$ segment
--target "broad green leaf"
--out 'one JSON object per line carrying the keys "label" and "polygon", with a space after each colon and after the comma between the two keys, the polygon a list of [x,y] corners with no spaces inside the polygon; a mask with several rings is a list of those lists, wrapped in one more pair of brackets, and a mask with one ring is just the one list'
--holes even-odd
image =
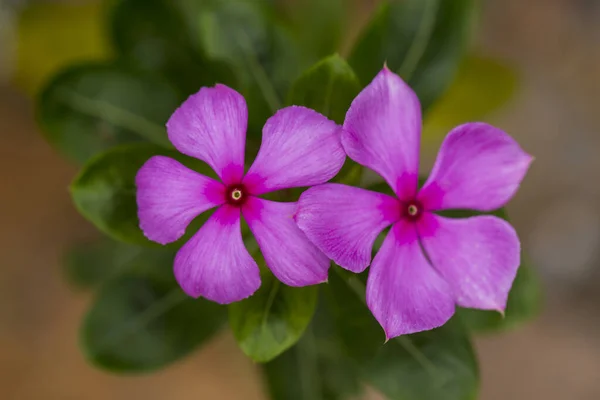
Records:
{"label": "broad green leaf", "polygon": [[315,319],[298,343],[274,360],[262,366],[271,400],[347,400],[354,399],[361,392],[362,388],[356,369],[347,359],[333,329],[330,316],[322,309],[317,311]]}
{"label": "broad green leaf", "polygon": [[457,76],[447,91],[431,109],[425,119],[423,137],[425,142],[435,142],[444,136],[454,127],[467,122],[483,120],[511,99],[517,86],[517,77],[515,71],[495,60],[476,56],[470,56],[463,62],[458,71]]}
{"label": "broad green leaf", "polygon": [[402,1],[384,1],[367,27],[361,34],[348,60],[363,84],[369,83],[386,63],[390,69],[403,77],[416,92],[424,110],[428,109],[447,88],[454,76],[467,47],[475,14],[476,0],[404,0]]}
{"label": "broad green leaf", "polygon": [[316,110],[339,124],[343,123],[347,111],[353,99],[357,96],[361,89],[360,85],[351,67],[337,54],[323,59],[307,70],[293,83],[288,96],[288,104],[305,106]]}
{"label": "broad green leaf", "polygon": [[364,303],[365,286],[359,278],[354,275],[348,275],[336,266],[330,275],[328,303],[337,325],[342,342],[357,364],[362,379],[384,394],[390,400],[463,400],[474,399],[478,390],[479,378],[476,358],[467,333],[459,318],[454,318],[441,328],[416,334],[401,336],[385,343],[383,330],[372,316]]}
{"label": "broad green leaf", "polygon": [[[116,147],[93,158],[87,163],[71,185],[71,195],[78,211],[99,229],[113,238],[122,241],[134,244],[148,245],[152,243],[145,238],[139,227],[139,222],[137,216],[135,177],[141,166],[151,157],[155,155],[166,155],[177,159],[193,169],[205,175],[215,176],[207,165],[190,159],[174,151],[168,150],[149,143],[123,145]],[[199,218],[206,218],[207,213],[203,213]]]}
{"label": "broad green leaf", "polygon": [[114,46],[122,59],[140,68],[158,72],[164,75],[180,89],[186,95],[198,91],[201,86],[211,86],[217,83],[224,83],[235,87],[235,78],[232,70],[225,62],[209,61],[194,45],[180,8],[176,6],[176,2],[165,0],[122,0],[116,4],[112,11],[110,21],[111,38]]}
{"label": "broad green leaf", "polygon": [[270,361],[297,342],[310,322],[314,313],[318,295],[318,287],[312,286],[299,288],[286,286],[280,282],[269,272],[261,275],[262,283],[260,288],[251,298],[229,305],[229,312],[230,325],[235,337],[245,354],[258,362]]}
{"label": "broad green leaf", "polygon": [[[193,299],[186,296],[174,281],[166,281],[143,275],[132,274],[119,277],[104,284],[95,299],[84,319],[80,334],[82,348],[87,359],[98,367],[116,372],[137,373],[159,369],[185,356],[209,339],[222,327],[226,318],[226,310],[222,307],[203,299]],[[171,270],[172,261],[159,267]]]}
{"label": "broad green leaf", "polygon": [[173,261],[173,251],[167,250],[141,247],[114,241],[104,237],[95,240],[81,243],[76,243],[65,253],[64,266],[66,275],[69,282],[78,287],[83,288],[95,287],[107,280],[123,274],[134,272],[153,276],[157,279],[173,280],[172,268],[164,268]]}
{"label": "broad green leaf", "polygon": [[30,95],[35,95],[45,82],[56,73],[70,64],[93,60],[107,60],[111,55],[110,47],[103,30],[105,8],[103,2],[98,0],[93,0],[82,2],[28,2],[17,16],[16,27],[16,62],[14,78],[16,84]]}
{"label": "broad green leaf", "polygon": [[[523,259],[510,292],[504,317],[499,312],[470,309],[459,309],[458,312],[462,320],[469,329],[475,332],[493,332],[511,329],[535,317],[538,313],[541,307],[541,302],[542,298],[540,281],[535,272],[527,263],[527,259]],[[521,258],[525,258],[524,254]]]}
{"label": "broad green leaf", "polygon": [[81,163],[93,156],[117,144],[140,141],[150,141],[166,147],[171,147],[166,134],[165,124],[169,117],[179,104],[179,95],[171,86],[148,75],[143,75],[115,65],[103,64],[90,64],[72,67],[56,76],[45,88],[38,99],[37,108],[37,118],[47,140],[69,158]]}

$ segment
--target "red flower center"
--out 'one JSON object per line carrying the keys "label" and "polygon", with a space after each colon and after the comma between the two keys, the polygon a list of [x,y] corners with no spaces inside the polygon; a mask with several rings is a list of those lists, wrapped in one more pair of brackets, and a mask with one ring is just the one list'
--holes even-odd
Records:
{"label": "red flower center", "polygon": [[402,217],[411,221],[417,221],[421,217],[423,210],[422,204],[417,200],[413,200],[403,204]]}
{"label": "red flower center", "polygon": [[248,195],[246,189],[243,184],[234,184],[227,187],[225,194],[226,199],[225,199],[228,204],[236,206],[240,206],[244,204],[247,199]]}

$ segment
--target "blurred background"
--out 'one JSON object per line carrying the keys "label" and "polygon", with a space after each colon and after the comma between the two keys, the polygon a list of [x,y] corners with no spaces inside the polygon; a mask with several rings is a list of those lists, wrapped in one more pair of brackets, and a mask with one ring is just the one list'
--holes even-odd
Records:
{"label": "blurred background", "polygon": [[[473,45],[479,53],[503,63],[514,75],[505,85],[511,86],[511,100],[485,118],[510,133],[536,160],[517,196],[507,208],[544,288],[544,307],[537,319],[509,332],[475,338],[482,374],[481,400],[600,400],[600,170],[600,0],[485,0]],[[34,94],[51,75],[72,61],[104,58],[108,48],[101,27],[97,1],[30,1],[0,0],[0,195],[2,260],[0,272],[0,398],[10,400],[47,399],[192,399],[257,400],[265,398],[257,367],[241,353],[230,333],[221,334],[196,353],[158,373],[146,376],[121,376],[108,374],[87,364],[78,347],[78,325],[90,300],[90,294],[72,288],[63,277],[62,256],[72,242],[95,238],[99,233],[74,210],[67,188],[77,171],[77,166],[61,157],[42,137],[33,117]],[[376,0],[348,0],[348,34],[342,41],[351,43],[378,4]],[[432,129],[423,146],[423,168],[430,168],[443,136]],[[506,88],[491,86],[489,96]]]}

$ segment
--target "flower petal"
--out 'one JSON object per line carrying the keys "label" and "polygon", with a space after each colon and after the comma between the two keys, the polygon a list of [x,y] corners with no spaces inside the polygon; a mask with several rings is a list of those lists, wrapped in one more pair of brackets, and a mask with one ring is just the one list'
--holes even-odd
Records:
{"label": "flower petal", "polygon": [[190,96],[173,114],[167,123],[168,138],[181,153],[203,160],[213,168],[225,184],[238,183],[244,174],[244,157],[247,123],[247,108],[244,98],[236,91],[224,85],[218,84],[214,87],[204,87],[197,93]]}
{"label": "flower petal", "polygon": [[169,243],[178,239],[183,235],[188,224],[199,214],[224,202],[224,187],[221,183],[189,169],[177,161],[168,157],[160,156],[153,156],[141,167],[136,176],[138,215],[140,222],[140,227],[148,239],[163,244]]}
{"label": "flower petal", "polygon": [[453,219],[442,217],[426,212],[418,223],[418,230],[422,243],[434,267],[444,278],[452,288],[457,304],[464,307],[503,311],[506,306],[508,295],[520,263],[520,243],[515,231],[508,222],[493,216],[480,216],[463,219]]}
{"label": "flower petal", "polygon": [[388,183],[401,200],[413,199],[417,191],[421,124],[421,110],[419,100],[412,90],[399,76],[384,68],[375,78],[354,100],[346,116],[343,128],[342,143],[346,152],[351,159],[379,173]]}
{"label": "flower petal", "polygon": [[255,161],[244,179],[244,183],[253,194],[257,195],[285,188],[310,186],[326,182],[337,174],[344,163],[345,155],[340,142],[341,127],[320,114],[308,108],[296,106],[292,106],[280,110],[267,121],[263,129],[263,138],[261,146]]}
{"label": "flower petal", "polygon": [[420,247],[414,224],[400,221],[392,227],[381,248],[375,257],[369,272],[366,293],[367,305],[385,331],[387,339],[402,335],[433,329],[442,325],[449,320],[455,311],[455,307],[451,289],[429,264]]}
{"label": "flower petal", "polygon": [[337,264],[353,272],[360,272],[366,269],[370,263],[372,250],[374,242],[383,229],[399,219],[400,208],[398,200],[392,197],[379,193],[340,184],[323,184],[309,189],[300,196],[296,221],[300,228],[314,244]]}
{"label": "flower petal", "polygon": [[517,190],[531,163],[533,158],[522,150],[516,141],[503,131],[485,123],[469,123],[454,128],[447,136],[442,145],[431,174],[418,196],[426,208],[430,210],[453,209],[473,209],[483,211],[490,211],[505,205]]}
{"label": "flower petal", "polygon": [[226,304],[241,300],[250,296],[260,287],[260,281],[259,270],[257,264],[247,251],[242,240],[239,208],[226,205],[219,208],[196,234],[180,249],[175,258],[174,267],[175,277],[184,291],[192,297],[203,297],[221,304]]}
{"label": "flower petal", "polygon": [[330,260],[310,242],[303,232],[298,228],[293,218],[297,208],[297,203],[282,203],[265,200],[254,197],[250,197],[242,209],[244,217],[255,237],[263,254],[267,265],[278,279],[289,286],[304,286],[322,283],[327,280],[328,271],[330,264]]}

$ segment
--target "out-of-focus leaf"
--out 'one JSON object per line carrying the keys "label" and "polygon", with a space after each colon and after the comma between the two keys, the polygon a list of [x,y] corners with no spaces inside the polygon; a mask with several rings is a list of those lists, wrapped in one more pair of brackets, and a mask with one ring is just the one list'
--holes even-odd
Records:
{"label": "out-of-focus leaf", "polygon": [[236,86],[234,74],[230,67],[224,62],[216,61],[210,61],[194,46],[184,18],[175,2],[164,0],[122,0],[116,4],[112,12],[110,24],[111,34],[113,44],[121,58],[138,67],[162,73],[186,95],[196,92],[202,86],[211,86],[217,83],[222,83],[232,86]]}
{"label": "out-of-focus leaf", "polygon": [[[139,227],[137,212],[135,178],[138,171],[149,158],[155,155],[164,155],[175,158],[207,176],[215,176],[207,165],[188,158],[180,154],[148,143],[119,146],[97,156],[87,163],[71,185],[71,195],[76,206],[80,213],[95,225],[99,229],[115,239],[134,244],[150,245],[152,242],[145,238]],[[199,218],[206,218],[207,213],[203,213]]]}
{"label": "out-of-focus leaf", "polygon": [[263,365],[268,390],[272,400],[344,400],[355,399],[362,389],[356,369],[348,360],[335,333],[330,316],[319,307],[313,322],[304,335],[296,345],[271,362]]}
{"label": "out-of-focus leaf", "polygon": [[104,8],[101,1],[88,1],[79,3],[67,2],[29,2],[17,18],[17,32],[15,80],[17,85],[24,89],[29,95],[34,95],[45,81],[59,70],[72,63],[94,60],[103,60],[110,57],[110,50],[103,31]]}
{"label": "out-of-focus leaf", "polygon": [[466,50],[475,14],[476,0],[405,0],[401,1],[384,1],[369,24],[360,36],[348,60],[363,84],[370,82],[386,62],[390,69],[403,77],[416,92],[421,102],[423,109],[427,110],[449,85]]}
{"label": "out-of-focus leaf", "polygon": [[267,118],[281,107],[282,100],[291,83],[311,60],[302,60],[302,55],[288,30],[273,18],[273,7],[267,2],[248,0],[210,0],[199,2],[192,0],[179,0],[185,10],[188,19],[195,28],[197,41],[209,57],[228,61],[233,65],[240,80],[240,86],[248,104],[249,114],[249,138],[253,140],[259,133]]}
{"label": "out-of-focus leaf", "polygon": [[166,147],[171,147],[166,134],[165,124],[169,117],[179,104],[179,95],[171,86],[150,76],[142,75],[113,65],[97,64],[72,67],[56,76],[45,88],[38,99],[37,110],[37,118],[47,140],[65,155],[78,162],[84,162],[94,155],[118,144],[139,141],[150,141]]}
{"label": "out-of-focus leaf", "polygon": [[469,56],[462,64],[458,71],[457,76],[447,91],[431,109],[425,119],[423,136],[424,142],[434,142],[441,138],[453,128],[466,122],[479,121],[484,119],[490,114],[511,99],[517,86],[517,76],[515,71],[495,60],[476,56]]}
{"label": "out-of-focus leaf", "polygon": [[303,73],[293,84],[288,95],[288,104],[305,106],[316,110],[339,124],[343,123],[347,111],[352,101],[360,91],[361,87],[351,67],[337,54],[323,59]]}
{"label": "out-of-focus leaf", "polygon": [[[211,338],[223,325],[226,318],[226,310],[217,304],[201,299],[193,299],[186,296],[173,280],[168,282],[145,275],[129,274],[107,282],[102,287],[85,317],[81,329],[81,344],[87,359],[98,367],[116,372],[137,373],[159,369],[187,355],[204,342]],[[160,267],[171,270],[173,263],[166,263]]]}
{"label": "out-of-focus leaf", "polygon": [[298,38],[301,50],[305,53],[307,58],[315,57],[318,59],[322,58],[339,50],[343,32],[347,21],[346,9],[347,3],[345,0],[297,0],[284,2],[281,6],[284,10],[285,16],[292,26],[294,35]]}
{"label": "out-of-focus leaf", "polygon": [[235,337],[245,354],[258,362],[270,361],[297,342],[310,322],[314,313],[318,295],[318,289],[315,285],[300,288],[287,286],[278,281],[271,273],[262,274],[262,283],[260,289],[248,299],[229,305],[229,315],[230,325]]}
{"label": "out-of-focus leaf", "polygon": [[458,318],[454,318],[441,328],[416,334],[402,336],[395,338],[384,344],[384,333],[365,305],[364,300],[365,286],[357,276],[347,274],[343,271],[331,271],[329,282],[329,306],[337,324],[339,333],[346,350],[356,361],[362,379],[383,393],[390,400],[465,400],[474,399],[478,390],[479,378],[477,363],[467,332]]}
{"label": "out-of-focus leaf", "polygon": [[538,313],[541,307],[541,286],[538,278],[533,269],[528,265],[524,255],[522,253],[522,262],[510,292],[504,318],[500,313],[493,311],[487,311],[471,309],[459,309],[458,312],[462,320],[471,331],[484,333],[500,331],[513,328],[518,325],[535,317]]}
{"label": "out-of-focus leaf", "polygon": [[104,237],[93,241],[75,244],[66,252],[64,262],[65,272],[70,283],[81,288],[91,288],[119,275],[126,274],[133,272],[150,276],[170,282],[173,278],[172,268],[168,265],[172,265],[174,254],[172,250],[139,247],[111,240]]}

